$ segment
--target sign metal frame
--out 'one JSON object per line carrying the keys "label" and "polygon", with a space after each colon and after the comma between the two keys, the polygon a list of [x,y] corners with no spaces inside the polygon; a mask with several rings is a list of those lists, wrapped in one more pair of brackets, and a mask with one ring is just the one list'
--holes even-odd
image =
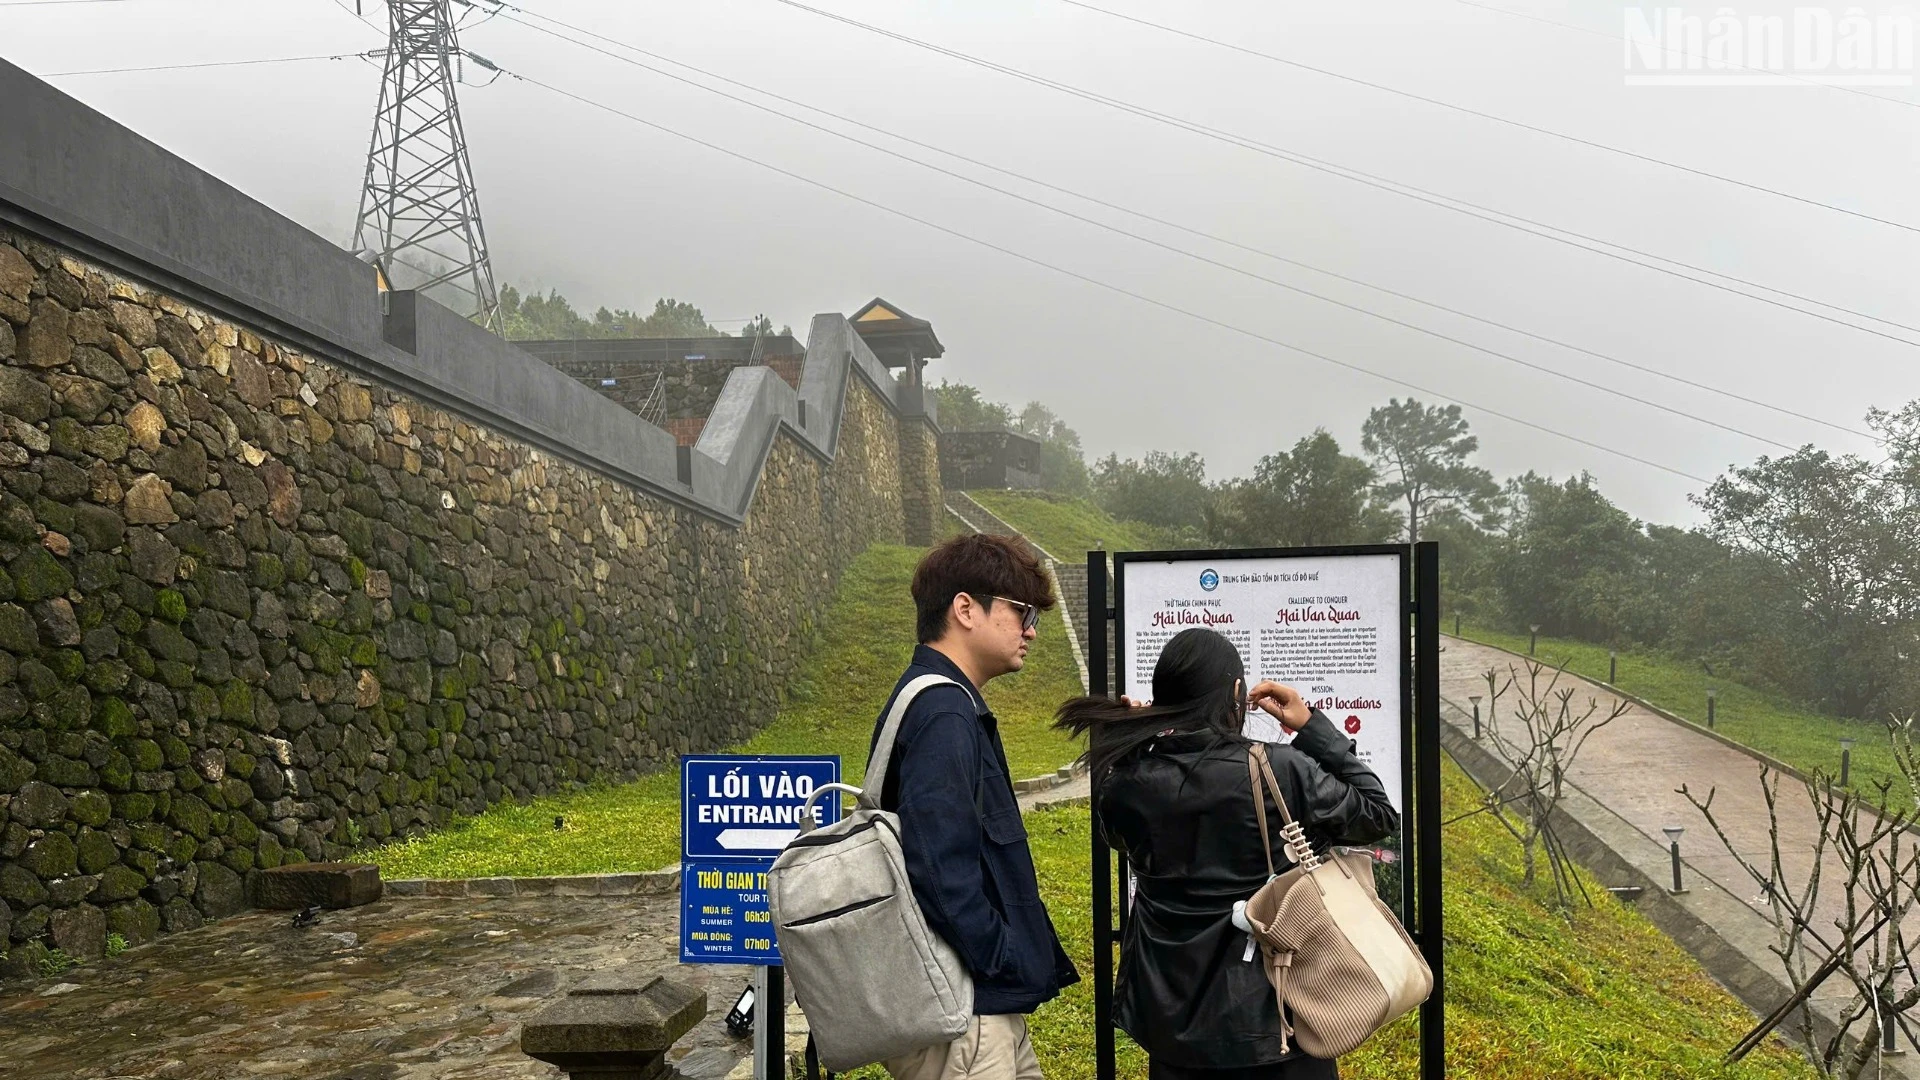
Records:
{"label": "sign metal frame", "polygon": [[[1112,553],[1111,575],[1105,550],[1087,553],[1088,670],[1091,693],[1113,696],[1126,690],[1125,571],[1127,564],[1366,556],[1392,556],[1398,560],[1401,647],[1401,709],[1402,911],[1410,933],[1434,972],[1433,991],[1420,1010],[1421,1078],[1439,1080],[1444,1076],[1444,993],[1439,835],[1439,610],[1438,544],[1426,543],[1251,549],[1212,549]],[[1124,861],[1103,842],[1096,798],[1093,802],[1090,847],[1093,904],[1096,1080],[1114,1080],[1116,1068],[1112,997],[1115,955],[1129,919],[1128,874]],[[1113,631],[1110,657],[1107,630]]]}

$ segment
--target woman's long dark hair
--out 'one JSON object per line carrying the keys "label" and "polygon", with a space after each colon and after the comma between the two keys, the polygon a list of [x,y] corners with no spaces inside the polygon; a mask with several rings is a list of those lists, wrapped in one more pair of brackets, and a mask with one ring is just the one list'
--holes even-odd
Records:
{"label": "woman's long dark hair", "polygon": [[1153,678],[1153,704],[1145,708],[1129,707],[1116,700],[1087,696],[1070,700],[1058,709],[1054,726],[1077,736],[1090,733],[1086,757],[1094,785],[1102,784],[1114,765],[1164,732],[1214,732],[1221,741],[1240,740],[1244,718],[1245,673],[1243,660],[1231,642],[1212,629],[1196,627],[1181,631],[1167,642],[1157,661]]}

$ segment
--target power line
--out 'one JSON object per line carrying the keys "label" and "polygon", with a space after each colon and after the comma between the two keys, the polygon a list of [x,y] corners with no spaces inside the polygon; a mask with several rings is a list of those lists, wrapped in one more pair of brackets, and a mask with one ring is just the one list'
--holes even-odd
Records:
{"label": "power line", "polygon": [[[1877,101],[1913,108],[1920,108],[1919,102],[1874,93],[1854,87],[1822,82],[1785,72],[1747,66],[1730,60],[1715,59],[1711,61],[1725,67],[1761,73],[1810,86],[1840,91]],[[1628,42],[1624,36],[1572,23],[1564,22],[1473,0],[1454,0],[1462,5],[1609,39],[1618,42]],[[1709,61],[1708,57],[1672,46],[1662,46],[1663,51],[1696,60]]]}
{"label": "power line", "polygon": [[1456,397],[1340,359],[1283,341],[1046,261],[957,230],[670,127],[502,66],[498,69],[513,78],[661,132],[967,242],[1135,300],[1349,370],[1368,375],[1449,402],[1698,483],[1712,483],[1706,478]]}
{"label": "power line", "polygon": [[[1920,343],[1819,312],[1696,277],[1656,263],[1668,264],[1919,334],[1920,327],[1916,327],[1641,250],[1314,157],[1073,86],[791,0],[773,1],[974,65],[1154,121],[1407,198],[1677,278],[1911,346]],[[1627,252],[1655,262],[1644,262],[1618,252]]]}
{"label": "power line", "polygon": [[[1567,373],[1304,288],[1074,212],[913,157],[747,99],[722,91],[525,21],[512,14],[502,14],[506,20],[696,88],[1001,195],[1185,257],[1481,353],[1591,389],[1789,451],[1796,449],[1794,445]],[[803,104],[768,91],[755,91],[805,108]],[[1479,320],[1516,333],[1515,328],[1490,320]],[[615,40],[585,30],[579,31],[618,45]],[[518,13],[525,10],[511,5],[501,5]]]}
{"label": "power line", "polygon": [[349,8],[344,0],[331,0],[335,5],[373,31],[381,36],[383,40],[388,36],[385,30],[368,19],[359,11],[353,8]]}
{"label": "power line", "polygon": [[1920,233],[1920,227],[1877,216],[1819,200],[1675,162],[1386,85],[1097,6],[1084,0],[1057,0],[1063,4],[1257,58],[1507,126],[1746,189],[1911,232]]}
{"label": "power line", "polygon": [[[1869,433],[1600,352],[1382,286],[1147,213],[968,156],[702,68],[639,47],[554,18],[501,2],[499,7],[539,19],[638,54],[924,149],[1006,176],[1150,222],[1407,301],[1606,361],[1620,366],[1859,437],[1874,439]],[[840,137],[841,133],[715,90],[544,29],[509,15],[504,18],[650,71]],[[883,148],[873,147],[928,168],[938,168]],[[1065,214],[1057,208],[1035,202],[1044,208]],[[850,140],[866,147],[873,145],[860,140]],[[989,189],[1011,195],[998,188]]]}
{"label": "power line", "polygon": [[33,6],[60,6],[76,4],[110,3],[127,2],[127,0],[8,0],[0,3],[0,8],[24,7]]}
{"label": "power line", "polygon": [[[163,65],[90,69],[45,73],[41,78],[117,73],[162,71],[229,67],[369,57],[372,52],[344,52],[328,54],[317,54],[302,56]],[[35,2],[87,2],[87,0],[35,0]],[[99,0],[99,2],[114,2],[114,0]]]}

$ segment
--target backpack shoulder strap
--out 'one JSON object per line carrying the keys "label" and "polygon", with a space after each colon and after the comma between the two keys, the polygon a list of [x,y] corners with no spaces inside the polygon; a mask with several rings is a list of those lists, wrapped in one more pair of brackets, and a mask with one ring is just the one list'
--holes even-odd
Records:
{"label": "backpack shoulder strap", "polygon": [[918,676],[905,685],[896,696],[878,735],[866,774],[859,802],[864,808],[875,809],[879,807],[900,725],[909,706],[920,693],[936,685],[959,685],[953,679],[936,674]]}

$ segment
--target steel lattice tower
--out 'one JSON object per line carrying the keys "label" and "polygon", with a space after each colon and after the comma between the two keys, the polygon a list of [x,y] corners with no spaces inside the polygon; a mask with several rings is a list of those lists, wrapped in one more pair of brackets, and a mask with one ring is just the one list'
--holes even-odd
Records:
{"label": "steel lattice tower", "polygon": [[359,256],[375,263],[393,286],[440,294],[440,299],[497,332],[501,332],[498,304],[467,147],[458,110],[455,66],[461,56],[448,0],[388,0],[390,36],[379,103],[373,126],[354,246]]}

